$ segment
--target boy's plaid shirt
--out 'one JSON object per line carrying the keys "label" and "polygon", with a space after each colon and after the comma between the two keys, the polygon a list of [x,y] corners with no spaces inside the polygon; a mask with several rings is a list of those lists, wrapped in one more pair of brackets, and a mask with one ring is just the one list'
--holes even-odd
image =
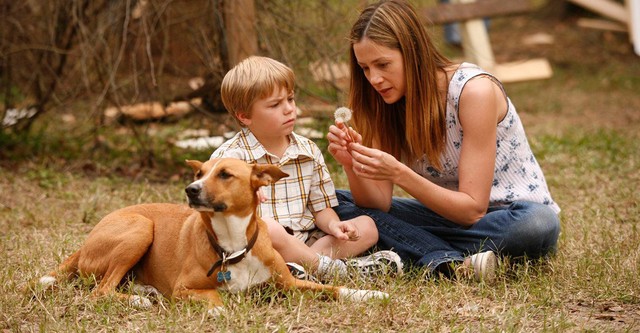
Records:
{"label": "boy's plaid shirt", "polygon": [[309,139],[294,133],[290,134],[290,143],[281,159],[274,155],[267,152],[263,146],[248,128],[244,128],[212,153],[211,158],[231,157],[244,160],[249,163],[272,164],[279,166],[281,170],[289,175],[272,185],[264,186],[262,190],[267,200],[259,205],[258,214],[264,217],[272,217],[286,228],[291,229],[296,237],[304,241],[308,238],[309,231],[316,229],[312,212],[317,212],[329,207],[337,206],[338,202],[335,193],[335,188],[325,163],[322,153],[315,143]]}

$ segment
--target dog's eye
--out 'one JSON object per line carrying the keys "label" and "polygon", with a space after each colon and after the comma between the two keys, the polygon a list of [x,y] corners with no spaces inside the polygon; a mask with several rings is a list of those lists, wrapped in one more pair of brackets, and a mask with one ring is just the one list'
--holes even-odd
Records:
{"label": "dog's eye", "polygon": [[195,177],[196,179],[200,179],[201,178],[203,174],[202,171],[198,171],[197,173],[196,171]]}
{"label": "dog's eye", "polygon": [[232,175],[224,170],[222,170],[218,175],[219,178],[222,179],[228,179],[232,177]]}

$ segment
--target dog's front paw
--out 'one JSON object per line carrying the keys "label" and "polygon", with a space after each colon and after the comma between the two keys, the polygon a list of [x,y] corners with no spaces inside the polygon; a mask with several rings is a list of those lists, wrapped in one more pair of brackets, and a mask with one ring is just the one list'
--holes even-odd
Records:
{"label": "dog's front paw", "polygon": [[226,311],[224,307],[222,306],[216,306],[208,310],[208,314],[213,317],[219,317],[226,313]]}
{"label": "dog's front paw", "polygon": [[38,281],[40,287],[44,289],[50,288],[51,287],[55,284],[57,279],[53,276],[48,275],[41,277]]}
{"label": "dog's front paw", "polygon": [[380,291],[366,290],[357,290],[346,288],[340,288],[340,299],[346,299],[352,301],[360,302],[365,301],[371,299],[389,299],[389,294]]}
{"label": "dog's front paw", "polygon": [[150,285],[133,284],[132,289],[133,293],[141,294],[147,296],[159,297],[161,294],[156,288]]}
{"label": "dog's front paw", "polygon": [[130,296],[129,297],[129,304],[134,307],[141,309],[147,309],[151,307],[152,306],[152,302],[146,297],[137,295],[132,295]]}

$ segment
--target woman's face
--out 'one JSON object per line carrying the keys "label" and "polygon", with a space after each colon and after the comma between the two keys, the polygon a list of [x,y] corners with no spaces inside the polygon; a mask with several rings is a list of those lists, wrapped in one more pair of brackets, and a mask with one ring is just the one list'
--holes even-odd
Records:
{"label": "woman's face", "polygon": [[365,37],[359,42],[353,44],[353,50],[359,65],[362,69],[366,78],[387,104],[391,104],[396,102],[406,95],[406,81],[403,60],[401,52],[397,49],[389,48],[376,43]]}

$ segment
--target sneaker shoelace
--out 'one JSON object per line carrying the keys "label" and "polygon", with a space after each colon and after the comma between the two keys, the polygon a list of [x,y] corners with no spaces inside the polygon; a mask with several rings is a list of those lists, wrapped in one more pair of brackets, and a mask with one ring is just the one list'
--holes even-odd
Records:
{"label": "sneaker shoelace", "polygon": [[374,256],[368,257],[365,260],[353,259],[347,261],[347,266],[352,267],[358,270],[361,275],[365,277],[377,275],[382,275],[392,273],[397,271],[396,263],[392,260],[389,259],[382,256]]}

